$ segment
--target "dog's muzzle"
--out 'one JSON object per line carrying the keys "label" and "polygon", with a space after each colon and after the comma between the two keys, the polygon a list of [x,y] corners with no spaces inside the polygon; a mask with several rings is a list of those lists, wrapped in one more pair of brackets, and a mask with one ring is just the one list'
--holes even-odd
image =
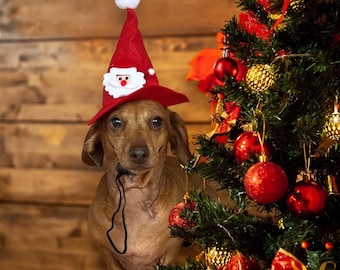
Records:
{"label": "dog's muzzle", "polygon": [[123,174],[124,175],[132,176],[132,173],[128,170],[123,167],[122,166],[119,162],[116,166],[116,169],[118,173],[118,176],[116,176],[120,178]]}

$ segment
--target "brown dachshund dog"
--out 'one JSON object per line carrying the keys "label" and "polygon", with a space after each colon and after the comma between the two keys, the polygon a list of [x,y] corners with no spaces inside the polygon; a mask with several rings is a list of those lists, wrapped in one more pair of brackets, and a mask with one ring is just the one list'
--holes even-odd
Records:
{"label": "brown dachshund dog", "polygon": [[[170,236],[168,218],[171,208],[181,201],[186,191],[185,175],[179,164],[185,164],[191,157],[188,145],[188,135],[182,119],[178,114],[167,109],[158,103],[150,100],[138,100],[122,104],[93,124],[90,128],[84,142],[83,148],[82,159],[86,164],[100,166],[105,165],[106,171],[99,184],[96,195],[90,208],[88,224],[90,234],[98,246],[109,270],[139,270],[152,269],[157,263],[170,264],[175,262],[182,244],[182,240]],[[171,150],[176,157],[167,155],[168,144]]]}

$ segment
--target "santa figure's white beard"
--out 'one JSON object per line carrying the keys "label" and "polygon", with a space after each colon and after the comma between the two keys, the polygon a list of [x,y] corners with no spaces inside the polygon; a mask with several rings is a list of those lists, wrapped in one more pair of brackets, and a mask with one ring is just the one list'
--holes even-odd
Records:
{"label": "santa figure's white beard", "polygon": [[[135,67],[127,68],[123,68],[111,67],[109,73],[104,74],[104,78],[103,83],[105,91],[107,91],[109,95],[115,98],[120,98],[118,97],[126,96],[142,88],[146,82],[144,78],[144,73],[139,71]],[[126,76],[129,79],[125,80],[126,84],[122,84],[122,79]]]}
{"label": "santa figure's white beard", "polygon": [[124,96],[126,96],[136,91],[141,88],[140,85],[134,84],[130,82],[124,86],[121,86],[120,83],[116,83],[108,82],[105,86],[105,90],[107,91],[109,95],[113,96],[114,98],[118,98]]}

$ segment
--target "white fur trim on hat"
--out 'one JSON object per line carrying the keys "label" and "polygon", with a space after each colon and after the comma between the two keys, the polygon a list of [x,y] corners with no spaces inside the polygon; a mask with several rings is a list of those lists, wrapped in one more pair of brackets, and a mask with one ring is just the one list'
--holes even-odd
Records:
{"label": "white fur trim on hat", "polygon": [[120,8],[122,9],[126,9],[128,8],[132,9],[136,9],[140,1],[141,0],[115,0],[116,5]]}

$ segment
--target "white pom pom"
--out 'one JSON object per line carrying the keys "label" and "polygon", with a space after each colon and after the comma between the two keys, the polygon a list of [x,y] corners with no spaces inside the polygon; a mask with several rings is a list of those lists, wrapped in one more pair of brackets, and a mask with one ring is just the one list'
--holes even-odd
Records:
{"label": "white pom pom", "polygon": [[132,9],[136,9],[140,1],[141,0],[115,0],[116,5],[120,8],[122,9],[126,9],[128,8]]}
{"label": "white pom pom", "polygon": [[156,73],[154,69],[153,68],[149,68],[148,71],[149,75],[154,75]]}

